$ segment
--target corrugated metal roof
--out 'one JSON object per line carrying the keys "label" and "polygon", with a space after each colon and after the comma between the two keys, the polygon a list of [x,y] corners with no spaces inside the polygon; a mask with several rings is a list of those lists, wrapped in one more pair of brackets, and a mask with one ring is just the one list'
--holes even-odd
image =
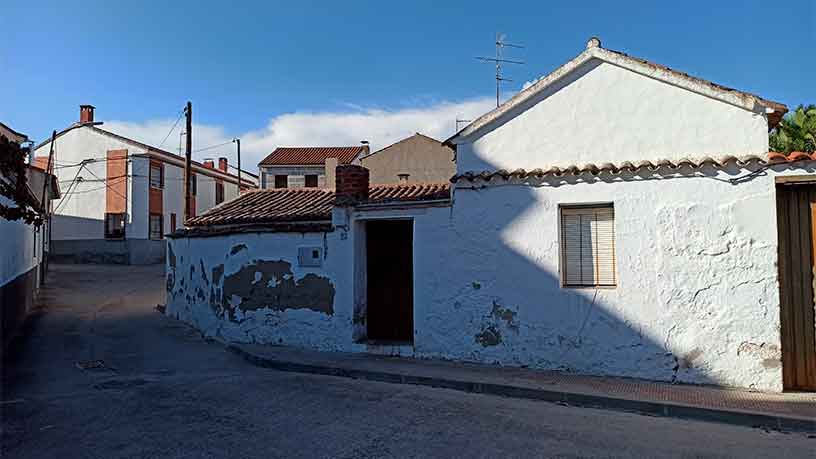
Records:
{"label": "corrugated metal roof", "polygon": [[277,148],[259,163],[259,166],[292,165],[324,165],[327,158],[338,158],[338,164],[349,164],[360,154],[367,150],[367,146],[362,146],[336,147],[281,147]]}

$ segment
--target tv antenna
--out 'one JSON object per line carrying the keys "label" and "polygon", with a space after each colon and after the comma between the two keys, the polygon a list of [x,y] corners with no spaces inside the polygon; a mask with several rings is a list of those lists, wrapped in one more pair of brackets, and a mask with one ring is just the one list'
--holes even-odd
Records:
{"label": "tv antenna", "polygon": [[502,74],[502,68],[503,64],[517,64],[521,65],[526,63],[523,61],[513,60],[503,58],[502,52],[504,48],[524,48],[523,45],[509,43],[505,41],[506,35],[497,32],[495,43],[495,57],[491,57],[477,56],[476,59],[486,63],[495,63],[496,95],[496,102],[497,108],[500,104],[500,86],[502,81],[514,81],[508,78],[504,78]]}
{"label": "tv antenna", "polygon": [[460,124],[467,124],[473,121],[469,119],[461,119],[457,117],[455,120],[456,126],[456,132],[458,132],[460,128],[459,129]]}

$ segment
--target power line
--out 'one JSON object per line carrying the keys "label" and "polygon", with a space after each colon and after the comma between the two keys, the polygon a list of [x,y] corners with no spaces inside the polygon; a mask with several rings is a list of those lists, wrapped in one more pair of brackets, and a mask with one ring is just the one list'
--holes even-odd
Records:
{"label": "power line", "polygon": [[191,151],[194,153],[205,151],[220,147],[229,144],[233,143],[233,140],[232,140],[218,144]]}
{"label": "power line", "polygon": [[[116,189],[112,188],[109,184],[105,183],[105,186],[118,195],[127,201],[127,197],[118,192]],[[94,173],[89,169],[86,169],[89,173],[95,177],[100,180],[102,180],[101,178]]]}
{"label": "power line", "polygon": [[184,113],[183,109],[179,115],[177,119],[173,125],[170,130],[162,141],[158,146],[157,148],[161,148],[164,143],[169,137],[175,129]]}

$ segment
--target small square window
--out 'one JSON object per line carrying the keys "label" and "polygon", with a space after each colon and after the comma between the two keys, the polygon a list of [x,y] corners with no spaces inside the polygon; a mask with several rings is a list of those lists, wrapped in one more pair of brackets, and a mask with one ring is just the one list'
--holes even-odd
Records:
{"label": "small square window", "polygon": [[305,187],[318,187],[318,175],[305,175]]}
{"label": "small square window", "polygon": [[275,175],[274,177],[275,183],[274,181],[275,188],[287,188],[288,186],[288,176],[286,175]]}
{"label": "small square window", "polygon": [[614,209],[611,204],[596,206],[561,206],[560,211],[561,235],[561,266],[562,284],[566,287],[616,287],[616,265],[614,215]]}
{"label": "small square window", "polygon": [[149,235],[150,239],[163,239],[163,216],[160,214],[150,214],[149,219]]}
{"label": "small square window", "polygon": [[122,213],[105,213],[105,239],[125,239],[125,218],[126,214]]}

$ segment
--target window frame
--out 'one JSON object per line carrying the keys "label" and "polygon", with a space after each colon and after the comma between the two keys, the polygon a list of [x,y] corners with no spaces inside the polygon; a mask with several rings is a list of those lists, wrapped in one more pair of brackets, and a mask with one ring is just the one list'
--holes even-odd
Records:
{"label": "window frame", "polygon": [[[159,162],[151,161],[149,164],[149,184],[151,188],[158,189],[164,189],[164,165]],[[158,172],[158,186],[154,185],[154,167]]]}
{"label": "window frame", "polygon": [[[111,213],[105,212],[104,231],[104,239],[109,240],[122,240],[126,239],[126,221],[127,213]],[[115,235],[112,231],[110,227],[110,219],[117,216],[120,217],[122,222],[121,229],[121,235]]]}
{"label": "window frame", "polygon": [[176,215],[175,213],[170,213],[170,221],[171,233],[176,231],[177,228]]}
{"label": "window frame", "polygon": [[220,181],[216,181],[215,184],[215,205],[218,205],[224,202],[224,183]]}
{"label": "window frame", "polygon": [[[277,189],[282,189],[289,188],[289,185],[288,174],[275,174],[274,177],[274,188]],[[282,186],[278,186],[279,180],[280,179],[284,180],[284,185]]]}
{"label": "window frame", "polygon": [[[590,202],[592,203],[558,204],[558,235],[559,257],[559,279],[561,288],[576,289],[617,289],[619,281],[617,273],[617,238],[615,222],[616,213],[613,202]],[[567,261],[566,250],[566,244],[564,232],[563,215],[563,210],[581,210],[583,209],[587,210],[610,209],[612,213],[612,271],[614,283],[610,284],[603,284],[597,282],[593,284],[576,284],[567,282],[567,272],[566,265]],[[593,260],[593,266],[597,268],[597,260]]]}
{"label": "window frame", "polygon": [[[163,227],[163,214],[155,213],[150,213],[148,220],[148,238],[151,240],[160,240],[164,238]],[[154,217],[158,218],[159,225],[158,232],[158,237],[154,236],[153,225],[152,225]]]}
{"label": "window frame", "polygon": [[[305,174],[304,177],[304,187],[307,188],[318,188],[319,186],[319,175],[317,174]],[[313,185],[309,185],[309,178],[313,176]]]}

